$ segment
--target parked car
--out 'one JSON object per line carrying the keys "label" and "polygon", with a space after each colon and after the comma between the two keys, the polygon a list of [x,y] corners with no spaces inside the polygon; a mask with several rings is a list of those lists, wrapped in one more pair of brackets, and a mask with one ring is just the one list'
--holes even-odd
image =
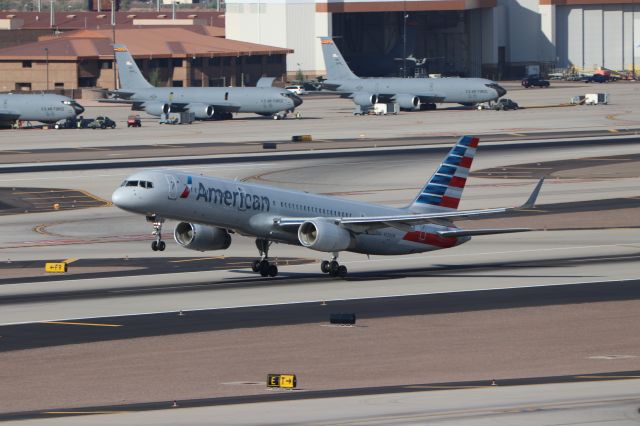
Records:
{"label": "parked car", "polygon": [[81,116],[79,116],[76,124],[77,128],[80,129],[90,128],[91,123],[92,123],[96,120],[92,119],[86,119]]}
{"label": "parked car", "polygon": [[95,119],[95,120],[88,124],[88,128],[96,129],[99,128],[103,129],[110,128],[114,129],[116,127],[116,123],[112,120],[109,118],[105,116],[100,116]]}
{"label": "parked car", "polygon": [[506,98],[501,98],[493,105],[493,109],[499,111],[513,110],[517,110],[520,106],[515,102],[510,99]]}
{"label": "parked car", "polygon": [[582,79],[583,82],[588,83],[596,82],[599,83],[604,83],[609,81],[609,79],[607,76],[599,74],[595,74],[591,76],[584,76]]}
{"label": "parked car", "polygon": [[535,86],[536,87],[545,87],[545,88],[550,86],[550,82],[547,80],[541,79],[540,77],[536,76],[527,76],[529,77],[524,78],[521,83],[523,87],[527,88]]}
{"label": "parked car", "polygon": [[306,91],[303,86],[297,85],[293,85],[289,86],[286,86],[285,89],[295,94],[296,95],[302,95],[306,94]]}
{"label": "parked car", "polygon": [[129,115],[127,121],[127,127],[141,127],[141,120],[139,115]]}
{"label": "parked car", "polygon": [[75,117],[73,118],[68,118],[62,119],[56,122],[54,126],[55,129],[68,129],[77,128],[77,125],[78,121]]}

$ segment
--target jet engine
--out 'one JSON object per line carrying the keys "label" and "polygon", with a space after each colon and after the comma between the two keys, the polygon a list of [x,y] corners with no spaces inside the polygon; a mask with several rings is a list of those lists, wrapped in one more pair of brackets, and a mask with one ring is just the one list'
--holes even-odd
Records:
{"label": "jet engine", "polygon": [[370,107],[377,103],[378,99],[377,95],[363,92],[359,92],[354,94],[353,94],[352,98],[355,103],[360,106],[365,107]]}
{"label": "jet engine", "polygon": [[181,222],[176,225],[174,232],[174,239],[180,245],[185,248],[198,251],[219,250],[227,249],[231,243],[231,237],[225,229],[204,225],[185,222]]}
{"label": "jet engine", "polygon": [[214,116],[215,110],[213,105],[201,104],[188,104],[188,110],[194,113],[196,119],[210,119]]}
{"label": "jet engine", "polygon": [[143,105],[145,111],[149,114],[154,116],[158,116],[169,113],[171,110],[170,104],[155,102],[145,102]]}
{"label": "jet engine", "polygon": [[420,109],[421,103],[419,97],[413,95],[405,94],[400,94],[395,96],[395,100],[398,104],[401,109],[408,110],[416,110]]}
{"label": "jet engine", "polygon": [[352,246],[353,240],[352,236],[349,231],[337,225],[330,221],[322,219],[312,219],[301,224],[298,230],[298,238],[302,246],[319,251],[328,252],[332,252],[345,250]]}

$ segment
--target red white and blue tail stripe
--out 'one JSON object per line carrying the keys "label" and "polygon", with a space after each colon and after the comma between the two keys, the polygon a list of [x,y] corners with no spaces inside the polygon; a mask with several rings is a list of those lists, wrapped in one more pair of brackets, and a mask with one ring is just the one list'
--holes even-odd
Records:
{"label": "red white and blue tail stripe", "polygon": [[449,152],[446,157],[410,206],[409,209],[411,212],[418,213],[428,212],[436,210],[457,210],[474,156],[478,145],[479,139],[471,136],[463,136]]}

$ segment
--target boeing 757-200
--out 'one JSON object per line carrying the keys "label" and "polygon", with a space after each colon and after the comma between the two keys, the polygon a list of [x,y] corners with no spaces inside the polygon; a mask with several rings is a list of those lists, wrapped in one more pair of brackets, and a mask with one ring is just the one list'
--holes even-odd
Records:
{"label": "boeing 757-200", "polygon": [[[186,248],[199,251],[227,249],[231,243],[231,234],[235,233],[255,238],[260,257],[253,264],[253,270],[264,276],[275,276],[278,272],[277,266],[269,261],[268,252],[272,242],[298,245],[311,249],[332,254],[331,259],[321,262],[321,271],[334,276],[346,276],[347,268],[338,263],[338,254],[343,251],[379,255],[399,255],[424,252],[457,246],[470,240],[472,236],[530,231],[524,228],[482,229],[466,230],[455,227],[454,220],[510,211],[518,208],[498,208],[461,211],[457,210],[479,139],[465,135],[454,146],[425,185],[406,208],[396,208],[291,190],[170,170],[141,171],[128,177],[112,195],[113,203],[121,209],[144,215],[153,222],[156,239],[152,244],[152,250],[165,250],[165,244],[162,240],[161,229],[164,218],[180,221],[174,229],[174,241]],[[533,206],[542,185],[541,179],[526,202],[521,208],[529,208]]]}

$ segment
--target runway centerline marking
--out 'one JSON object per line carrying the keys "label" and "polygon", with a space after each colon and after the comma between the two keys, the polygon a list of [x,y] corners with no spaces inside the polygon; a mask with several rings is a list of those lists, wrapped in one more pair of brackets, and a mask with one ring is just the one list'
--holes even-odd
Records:
{"label": "runway centerline marking", "polygon": [[66,325],[89,326],[100,327],[122,327],[122,325],[114,324],[108,324],[92,323],[82,322],[60,321],[44,321],[40,322],[45,324]]}

